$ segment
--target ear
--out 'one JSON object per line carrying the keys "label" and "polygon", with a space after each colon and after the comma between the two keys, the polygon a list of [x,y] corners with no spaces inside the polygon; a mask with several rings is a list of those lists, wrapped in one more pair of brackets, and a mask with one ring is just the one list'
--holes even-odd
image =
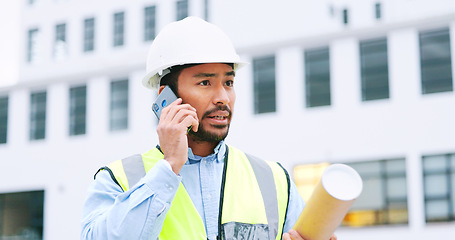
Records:
{"label": "ear", "polygon": [[166,86],[167,85],[163,85],[159,87],[159,95],[162,91]]}

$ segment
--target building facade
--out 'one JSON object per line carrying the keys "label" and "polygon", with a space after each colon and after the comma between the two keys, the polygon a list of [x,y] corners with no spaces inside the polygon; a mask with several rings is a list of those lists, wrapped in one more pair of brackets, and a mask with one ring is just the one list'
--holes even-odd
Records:
{"label": "building facade", "polygon": [[281,162],[290,172],[303,196],[307,197],[323,168],[331,163],[346,163],[357,169],[364,181],[364,191],[337,232],[339,239],[440,239],[455,235],[455,143],[452,139],[455,134],[455,96],[453,88],[455,25],[455,4],[448,0],[377,0],[271,1],[149,0],[119,1],[28,0],[23,2],[21,17],[20,56],[20,75],[16,84],[0,88],[0,239],[58,239],[79,239],[80,219],[86,190],[98,168],[118,159],[146,151],[159,143],[155,132],[157,121],[150,108],[156,94],[141,85],[148,48],[158,31],[168,23],[191,15],[203,18],[219,26],[230,36],[242,59],[252,64],[236,72],[236,86],[237,99],[234,119],[226,142],[261,158]]}

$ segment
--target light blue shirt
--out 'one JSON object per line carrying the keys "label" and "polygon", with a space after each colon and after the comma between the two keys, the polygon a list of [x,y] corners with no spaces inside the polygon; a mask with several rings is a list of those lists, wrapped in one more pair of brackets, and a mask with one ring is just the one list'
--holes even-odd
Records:
{"label": "light blue shirt", "polygon": [[[88,195],[83,208],[81,239],[157,239],[160,233],[164,219],[169,209],[178,187],[181,181],[184,186],[203,221],[209,240],[215,240],[218,233],[219,200],[226,148],[226,144],[222,140],[214,150],[214,153],[206,157],[195,156],[189,148],[188,155],[188,160],[182,168],[178,176],[170,168],[166,160],[161,160],[135,185],[125,192],[113,181],[108,171],[101,171],[97,174],[96,179],[90,186],[88,190]],[[297,191],[295,184],[291,181],[289,204],[284,228],[284,232],[288,232],[294,224],[304,207],[304,203]]]}

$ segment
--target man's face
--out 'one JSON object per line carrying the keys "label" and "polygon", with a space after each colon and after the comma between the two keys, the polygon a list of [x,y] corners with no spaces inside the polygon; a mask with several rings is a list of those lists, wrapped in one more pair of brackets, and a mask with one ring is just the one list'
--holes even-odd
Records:
{"label": "man's face", "polygon": [[235,74],[231,66],[221,63],[210,63],[208,64],[203,64],[183,69],[178,78],[178,95],[182,98],[183,102],[192,105],[196,110],[199,121],[199,127],[198,132],[189,131],[190,136],[195,138],[195,140],[213,142],[218,142],[222,140],[227,136],[235,102],[234,79]]}

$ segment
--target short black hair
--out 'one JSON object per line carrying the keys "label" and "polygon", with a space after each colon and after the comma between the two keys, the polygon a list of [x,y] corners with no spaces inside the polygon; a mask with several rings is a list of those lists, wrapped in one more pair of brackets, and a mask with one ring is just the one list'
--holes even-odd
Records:
{"label": "short black hair", "polygon": [[[169,86],[174,93],[178,96],[178,78],[180,74],[183,69],[199,65],[203,64],[202,63],[199,63],[195,64],[188,64],[173,66],[170,69],[169,67],[170,73],[166,74],[160,81],[160,86],[165,86],[165,85]],[[232,63],[224,63],[230,66],[234,69],[234,64]]]}

